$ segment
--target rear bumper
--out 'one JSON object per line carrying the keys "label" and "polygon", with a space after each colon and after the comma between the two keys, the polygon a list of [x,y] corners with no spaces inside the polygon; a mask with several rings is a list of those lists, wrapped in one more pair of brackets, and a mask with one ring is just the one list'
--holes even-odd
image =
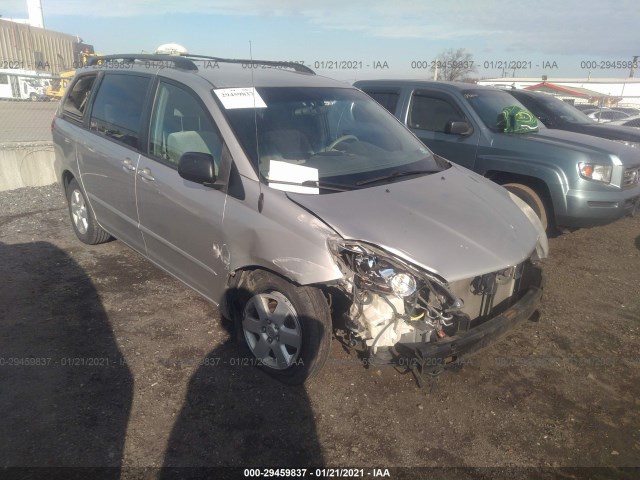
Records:
{"label": "rear bumper", "polygon": [[537,310],[543,293],[544,277],[540,271],[539,280],[536,285],[531,285],[516,303],[500,314],[469,330],[450,337],[446,337],[436,342],[395,344],[395,350],[401,356],[412,360],[409,364],[416,367],[423,372],[442,368],[448,364],[459,361],[461,357],[469,355],[480,350],[493,343],[522,321],[531,318]]}

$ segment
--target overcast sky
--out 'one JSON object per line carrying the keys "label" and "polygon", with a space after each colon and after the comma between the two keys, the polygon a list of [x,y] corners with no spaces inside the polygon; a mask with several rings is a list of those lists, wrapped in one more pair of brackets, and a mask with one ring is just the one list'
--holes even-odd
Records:
{"label": "overcast sky", "polygon": [[[426,63],[448,48],[465,48],[473,55],[476,77],[502,76],[504,61],[527,68],[514,71],[516,76],[587,76],[590,70],[592,77],[627,77],[628,68],[615,69],[602,62],[629,61],[635,55],[640,55],[640,8],[637,0],[619,0],[615,2],[588,0],[567,0],[524,2],[488,0],[481,1],[359,0],[179,0],[114,0],[99,2],[72,0],[42,0],[46,28],[79,36],[101,53],[152,51],[162,43],[179,43],[193,53],[235,57],[248,57],[250,40],[254,58],[302,61],[327,75],[350,80],[380,76],[432,76]],[[26,0],[3,0],[0,4],[0,14],[5,18],[27,18]],[[348,70],[334,68],[337,61],[339,67],[357,67]]]}

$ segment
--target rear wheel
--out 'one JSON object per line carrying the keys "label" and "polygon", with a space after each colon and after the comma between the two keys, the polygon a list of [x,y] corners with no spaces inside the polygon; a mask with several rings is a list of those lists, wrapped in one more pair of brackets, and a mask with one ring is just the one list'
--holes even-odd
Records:
{"label": "rear wheel", "polygon": [[544,197],[535,190],[527,185],[515,183],[509,183],[501,185],[512,193],[517,196],[531,207],[540,219],[545,231],[549,232],[552,228],[552,222],[550,216],[550,210]]}
{"label": "rear wheel", "polygon": [[84,193],[75,179],[71,179],[66,189],[69,212],[73,228],[76,235],[83,243],[94,245],[106,242],[112,237],[98,225],[93,212],[86,198]]}
{"label": "rear wheel", "polygon": [[236,292],[234,304],[238,339],[243,349],[254,358],[258,366],[269,374],[288,384],[300,384],[317,375],[329,356],[331,337],[331,318],[328,305],[321,291],[312,287],[294,285],[282,278],[263,270],[257,270],[244,275]]}

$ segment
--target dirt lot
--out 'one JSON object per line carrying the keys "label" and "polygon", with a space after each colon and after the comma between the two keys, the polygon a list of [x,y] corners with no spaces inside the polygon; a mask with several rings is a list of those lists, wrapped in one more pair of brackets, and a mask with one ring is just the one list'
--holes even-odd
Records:
{"label": "dirt lot", "polygon": [[[83,245],[74,236],[58,186],[0,192],[0,439],[0,466],[92,466],[137,467],[184,466],[274,466],[381,467],[444,466],[475,467],[457,474],[455,478],[492,478],[482,467],[638,467],[640,460],[640,217],[624,219],[606,227],[575,231],[550,240],[551,254],[546,267],[548,279],[539,323],[526,322],[507,339],[476,355],[461,370],[445,372],[432,389],[418,388],[412,376],[387,368],[365,368],[334,339],[330,361],[315,382],[303,388],[284,387],[250,366],[241,366],[238,352],[217,309],[117,241],[94,247]],[[630,471],[607,470],[600,478],[635,478]],[[575,479],[586,472],[547,470],[548,475]],[[124,470],[123,477],[139,475],[140,470]],[[533,470],[509,470],[529,475]]]}

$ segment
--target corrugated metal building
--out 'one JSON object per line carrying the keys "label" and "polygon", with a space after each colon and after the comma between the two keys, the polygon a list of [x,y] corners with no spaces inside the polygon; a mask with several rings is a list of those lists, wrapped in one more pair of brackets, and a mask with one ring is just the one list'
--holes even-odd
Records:
{"label": "corrugated metal building", "polygon": [[88,46],[78,42],[77,37],[67,34],[0,19],[0,69],[15,68],[40,71],[56,75],[64,71],[77,67],[77,55],[80,50]]}

